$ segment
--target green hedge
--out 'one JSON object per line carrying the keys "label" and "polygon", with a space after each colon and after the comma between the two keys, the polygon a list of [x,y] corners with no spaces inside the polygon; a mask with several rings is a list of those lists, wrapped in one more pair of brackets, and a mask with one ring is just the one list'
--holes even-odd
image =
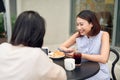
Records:
{"label": "green hedge", "polygon": [[[6,36],[2,33],[5,33],[4,26],[4,21],[3,14],[0,14],[0,37],[4,37]],[[13,29],[15,23],[16,17],[14,16],[11,17],[11,21],[12,29]]]}
{"label": "green hedge", "polygon": [[2,14],[0,16],[0,33],[4,32],[4,22]]}

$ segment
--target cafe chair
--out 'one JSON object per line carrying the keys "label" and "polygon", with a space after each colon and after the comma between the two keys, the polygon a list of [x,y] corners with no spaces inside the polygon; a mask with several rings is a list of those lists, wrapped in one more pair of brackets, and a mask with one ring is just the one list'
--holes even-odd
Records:
{"label": "cafe chair", "polygon": [[115,48],[111,47],[110,50],[110,54],[114,54],[115,56],[115,58],[112,62],[111,70],[111,74],[112,78],[109,80],[118,80],[116,79],[115,70],[115,66],[119,59],[120,58],[119,53]]}

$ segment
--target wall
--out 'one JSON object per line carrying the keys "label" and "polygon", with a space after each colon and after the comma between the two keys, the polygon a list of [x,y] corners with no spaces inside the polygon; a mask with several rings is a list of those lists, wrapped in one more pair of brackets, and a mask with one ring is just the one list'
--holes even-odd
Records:
{"label": "wall", "polygon": [[66,40],[69,36],[70,20],[70,0],[17,0],[17,15],[23,11],[28,10],[34,10],[40,13],[40,15],[44,17],[46,21],[46,33],[45,37],[44,46],[48,46],[52,48],[53,47],[48,45],[53,45],[53,46],[55,45],[54,49],[55,48],[57,48],[59,44],[60,44]]}

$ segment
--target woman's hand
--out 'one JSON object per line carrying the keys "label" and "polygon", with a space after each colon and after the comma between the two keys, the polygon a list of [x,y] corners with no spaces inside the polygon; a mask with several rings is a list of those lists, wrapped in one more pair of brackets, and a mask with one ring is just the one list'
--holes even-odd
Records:
{"label": "woman's hand", "polygon": [[72,51],[74,52],[68,53],[65,54],[67,58],[68,57],[73,57],[71,58],[80,57],[81,59],[82,54],[81,53],[77,51]]}
{"label": "woman's hand", "polygon": [[58,48],[58,50],[61,50],[59,51],[64,52],[66,57],[73,57],[73,55],[75,51],[74,49],[68,48]]}
{"label": "woman's hand", "polygon": [[68,57],[73,57],[74,56],[74,52],[70,52],[72,53],[65,53],[65,56]]}
{"label": "woman's hand", "polygon": [[58,48],[59,51],[66,53],[71,53],[75,51],[74,49],[68,48]]}

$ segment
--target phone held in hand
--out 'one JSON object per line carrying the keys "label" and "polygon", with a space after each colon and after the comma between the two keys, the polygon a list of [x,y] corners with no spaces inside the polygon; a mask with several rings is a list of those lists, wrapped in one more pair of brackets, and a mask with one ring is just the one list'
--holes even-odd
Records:
{"label": "phone held in hand", "polygon": [[48,47],[42,47],[42,49],[48,56],[49,51]]}
{"label": "phone held in hand", "polygon": [[66,53],[72,53],[69,51],[65,51],[59,48],[57,49],[60,51]]}

